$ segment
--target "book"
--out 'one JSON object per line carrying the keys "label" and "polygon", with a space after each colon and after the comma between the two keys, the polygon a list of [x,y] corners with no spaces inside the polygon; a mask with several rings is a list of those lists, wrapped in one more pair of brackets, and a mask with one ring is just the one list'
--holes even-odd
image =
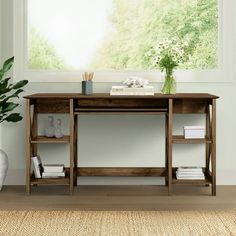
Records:
{"label": "book", "polygon": [[197,176],[185,177],[187,176],[184,177],[180,176],[176,176],[178,180],[205,180],[205,176]]}
{"label": "book", "polygon": [[123,86],[112,86],[112,87],[111,91],[116,92],[122,92],[120,93],[125,92],[154,92],[154,87],[152,86],[148,86],[140,88],[129,87]]}
{"label": "book", "polygon": [[203,172],[201,167],[180,167],[176,170],[179,172],[195,172],[202,173]]}
{"label": "book", "polygon": [[110,91],[110,95],[113,96],[123,96],[121,95],[126,96],[130,96],[128,95],[133,96],[133,95],[140,96],[154,96],[154,92],[140,92],[142,91],[138,92],[122,92]]}
{"label": "book", "polygon": [[33,169],[35,177],[36,178],[42,178],[42,174],[43,170],[42,162],[40,156],[34,156],[33,158],[32,156],[32,161]]}
{"label": "book", "polygon": [[112,89],[110,91],[110,95],[152,95],[153,97],[154,93],[154,87],[152,86],[148,86],[141,88],[131,88],[124,86],[112,86]]}
{"label": "book", "polygon": [[59,172],[61,173],[57,172],[59,173],[53,172],[43,172],[42,174],[42,178],[52,178],[61,177],[65,177],[65,172]]}
{"label": "book", "polygon": [[176,171],[176,174],[180,176],[204,176],[203,172],[200,173],[196,172],[182,172]]}
{"label": "book", "polygon": [[176,178],[182,180],[180,179],[185,180],[204,180],[205,178],[205,176],[200,176],[190,177],[186,177],[176,176]]}
{"label": "book", "polygon": [[44,165],[44,172],[55,173],[62,173],[64,170],[64,165],[62,164],[48,164]]}

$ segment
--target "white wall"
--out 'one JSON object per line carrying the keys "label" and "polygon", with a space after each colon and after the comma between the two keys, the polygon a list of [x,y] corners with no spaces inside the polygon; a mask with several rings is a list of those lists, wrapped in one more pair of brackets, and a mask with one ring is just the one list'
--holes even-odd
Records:
{"label": "white wall", "polygon": [[[79,141],[78,145],[79,153],[79,166],[145,166],[150,167],[164,164],[164,118],[161,116],[125,116],[84,116],[79,119]],[[206,92],[215,94],[221,96],[217,103],[217,184],[236,184],[236,170],[235,141],[236,125],[235,121],[236,113],[235,109],[236,101],[236,83],[234,81],[230,83],[178,83],[178,92]],[[2,125],[1,139],[2,143],[2,148],[8,153],[10,165],[8,175],[6,180],[6,184],[24,184],[25,165],[24,160],[25,151],[24,146],[24,121],[16,124],[12,124],[6,123]],[[13,10],[12,0],[3,0],[3,7],[1,15],[3,19],[2,42],[3,58],[5,59],[13,55],[13,49],[12,8]],[[204,164],[204,147],[200,145],[187,146],[181,145],[174,147],[174,165],[185,165],[192,164],[197,165]],[[26,90],[26,94],[31,94],[37,92],[80,92],[80,83],[30,83]],[[99,178],[85,177],[80,179],[80,184],[149,184],[160,183],[161,180],[156,178]],[[41,156],[43,157],[44,162],[53,163],[57,158],[61,163],[68,158],[68,146],[44,145],[39,148]],[[199,116],[191,115],[187,117],[177,116],[174,121],[175,125],[174,132],[178,133],[182,132],[182,125],[196,125],[204,123],[204,116]],[[97,83],[95,86],[95,92],[108,92],[111,86],[109,83]],[[45,115],[40,117],[41,123],[39,129],[40,133],[43,129],[43,124],[46,119]],[[160,84],[153,84],[160,91]],[[66,131],[66,117],[63,121]],[[21,99],[22,106],[24,104],[23,98]],[[23,114],[24,105],[21,109]]]}

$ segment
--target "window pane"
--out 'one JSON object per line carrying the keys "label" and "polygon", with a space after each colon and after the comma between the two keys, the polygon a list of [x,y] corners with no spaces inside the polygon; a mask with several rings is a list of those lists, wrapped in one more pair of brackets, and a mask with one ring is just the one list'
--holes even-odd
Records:
{"label": "window pane", "polygon": [[191,55],[191,60],[181,65],[182,68],[191,69],[212,69],[218,67],[218,57],[217,53],[218,39],[218,7],[217,0],[28,0],[28,65],[29,69],[43,70],[77,70],[86,69],[101,70],[105,69],[128,70],[139,70],[154,69],[153,64],[151,59],[145,56],[147,52],[165,38],[179,38],[189,42],[189,52]]}

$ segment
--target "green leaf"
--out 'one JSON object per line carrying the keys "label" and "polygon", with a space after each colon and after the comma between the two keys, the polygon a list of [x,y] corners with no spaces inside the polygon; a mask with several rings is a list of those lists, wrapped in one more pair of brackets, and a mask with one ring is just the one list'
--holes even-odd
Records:
{"label": "green leaf", "polygon": [[13,103],[9,103],[11,102],[7,103],[2,104],[1,108],[2,106],[1,113],[4,113],[9,112],[13,110],[17,107],[19,106],[19,104]]}
{"label": "green leaf", "polygon": [[11,77],[7,78],[1,81],[0,84],[0,95],[4,95],[2,94],[9,92],[11,90],[8,86],[8,83],[11,78],[9,78]]}
{"label": "green leaf", "polygon": [[12,122],[17,122],[22,120],[23,119],[21,115],[18,113],[13,113],[7,116],[7,117],[3,119],[3,121]]}
{"label": "green leaf", "polygon": [[[17,98],[15,97],[19,98],[19,94],[23,92],[25,90],[21,89],[19,89],[12,94],[6,97],[6,95],[2,101],[2,103],[4,103],[8,101],[8,100],[12,98]],[[0,99],[1,101],[1,97]]]}
{"label": "green leaf", "polygon": [[18,82],[13,86],[13,89],[18,89],[25,86],[28,82],[28,80],[22,80]]}
{"label": "green leaf", "polygon": [[13,65],[14,61],[14,57],[12,57],[8,59],[4,62],[3,67],[0,73],[1,73],[1,80],[2,78],[3,77],[5,73],[9,71]]}

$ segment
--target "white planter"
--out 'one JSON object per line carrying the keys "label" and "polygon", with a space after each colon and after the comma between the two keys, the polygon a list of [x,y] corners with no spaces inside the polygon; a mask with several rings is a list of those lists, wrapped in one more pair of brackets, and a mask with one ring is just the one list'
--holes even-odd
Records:
{"label": "white planter", "polygon": [[0,191],[1,191],[4,181],[5,180],[8,168],[8,157],[6,153],[2,150],[0,148]]}

